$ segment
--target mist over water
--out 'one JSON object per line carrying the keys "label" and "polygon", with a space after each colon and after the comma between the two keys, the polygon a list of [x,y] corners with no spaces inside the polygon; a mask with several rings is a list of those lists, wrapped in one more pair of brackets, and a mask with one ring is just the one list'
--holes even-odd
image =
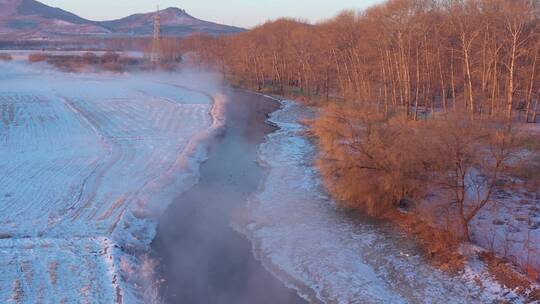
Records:
{"label": "mist over water", "polygon": [[210,142],[208,160],[201,166],[199,183],[176,199],[163,215],[160,221],[157,236],[152,245],[154,256],[159,262],[159,270],[165,280],[160,292],[167,303],[306,303],[292,290],[287,288],[254,259],[250,242],[231,227],[231,221],[245,205],[247,197],[256,191],[263,176],[263,169],[256,163],[258,146],[273,128],[266,124],[266,114],[278,108],[278,104],[254,94],[228,90],[224,93],[228,100],[226,108],[226,128],[219,136]]}
{"label": "mist over water", "polygon": [[[41,299],[48,302],[87,302],[91,303],[134,302],[147,302],[147,286],[153,285],[152,262],[144,257],[154,237],[158,219],[177,194],[193,186],[198,178],[199,165],[206,157],[205,140],[213,136],[220,123],[218,108],[224,100],[215,94],[220,78],[198,75],[191,72],[170,73],[160,72],[132,72],[119,74],[103,72],[65,73],[45,64],[30,64],[23,62],[0,62],[0,101],[2,105],[0,165],[7,173],[2,175],[0,197],[5,208],[0,219],[3,235],[0,256],[2,275],[0,286],[14,286],[0,289],[0,303],[16,296],[28,304]],[[186,89],[193,81],[205,84],[204,95],[196,88]],[[53,272],[53,274],[33,277],[34,274]],[[85,289],[84,295],[76,292]]]}

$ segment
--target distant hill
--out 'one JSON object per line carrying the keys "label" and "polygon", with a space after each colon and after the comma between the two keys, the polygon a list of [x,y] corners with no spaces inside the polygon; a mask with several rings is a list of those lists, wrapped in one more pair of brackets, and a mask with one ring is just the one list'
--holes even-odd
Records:
{"label": "distant hill", "polygon": [[[229,34],[243,31],[243,29],[200,20],[190,15],[184,10],[177,8],[168,8],[160,12],[162,33],[169,36],[183,36],[188,35],[194,32],[201,32],[214,35]],[[132,36],[139,36],[152,35],[155,12],[143,14],[136,14],[117,20],[101,22],[99,24],[117,34]]]}
{"label": "distant hill", "polygon": [[[101,22],[88,20],[61,9],[51,7],[34,0],[0,0],[0,40],[66,40],[83,37],[101,38],[122,37],[145,37],[153,34],[153,18],[156,13],[138,14],[132,15],[121,19]],[[160,12],[163,35],[179,37],[190,35],[195,32],[200,32],[213,35],[229,34],[243,31],[243,29],[204,21],[191,16],[181,9],[175,8],[169,8]]]}

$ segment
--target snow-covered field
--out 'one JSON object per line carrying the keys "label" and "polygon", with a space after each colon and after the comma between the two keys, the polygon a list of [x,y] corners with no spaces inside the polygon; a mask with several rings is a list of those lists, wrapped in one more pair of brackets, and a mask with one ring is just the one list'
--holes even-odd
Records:
{"label": "snow-covered field", "polygon": [[282,101],[283,108],[272,115],[270,121],[278,125],[281,129],[269,135],[265,144],[260,147],[260,160],[268,169],[266,178],[259,193],[251,199],[242,222],[237,224],[237,228],[248,236],[254,244],[254,252],[272,272],[312,302],[339,303],[496,303],[503,300],[513,303],[524,303],[524,299],[497,284],[490,276],[481,262],[471,261],[461,275],[451,276],[432,267],[421,257],[410,238],[385,225],[351,217],[340,211],[325,193],[318,174],[311,164],[317,149],[302,133],[305,129],[298,121],[314,116],[313,110],[288,101]]}
{"label": "snow-covered field", "polygon": [[41,67],[15,63],[1,63],[0,71],[0,303],[110,303],[135,301],[135,289],[127,284],[121,270],[127,260],[135,261],[128,253],[144,251],[154,236],[157,219],[178,192],[196,182],[198,165],[205,155],[200,141],[218,126],[211,115],[213,102],[207,95],[176,86],[183,83],[180,76],[91,74],[86,75],[66,74]]}

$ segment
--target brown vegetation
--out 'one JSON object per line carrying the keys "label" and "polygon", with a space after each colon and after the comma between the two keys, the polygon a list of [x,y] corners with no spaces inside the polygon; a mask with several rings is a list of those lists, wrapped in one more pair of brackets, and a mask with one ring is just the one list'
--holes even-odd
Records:
{"label": "brown vegetation", "polygon": [[[520,147],[517,143],[515,132],[505,130],[503,122],[474,120],[458,113],[437,114],[437,118],[419,121],[405,120],[400,116],[389,117],[368,108],[359,109],[344,105],[332,105],[323,109],[323,116],[312,124],[322,150],[318,164],[328,188],[345,206],[363,210],[369,214],[380,215],[400,207],[417,212],[423,211],[424,215],[444,215],[448,218],[459,220],[460,225],[445,223],[446,229],[470,241],[470,223],[485,206],[490,203],[495,191],[503,187],[503,176],[510,173],[511,161],[516,158]],[[420,205],[422,201],[430,201],[430,197],[437,197],[438,204]],[[426,214],[429,208],[431,214]]]}
{"label": "brown vegetation", "polygon": [[162,65],[166,66],[170,66],[177,63],[181,62],[182,56],[180,39],[176,38],[162,37],[160,43],[160,60]]}
{"label": "brown vegetation", "polygon": [[11,55],[9,54],[4,53],[0,53],[0,61],[11,61],[13,59]]}
{"label": "brown vegetation", "polygon": [[432,264],[445,271],[452,273],[456,273],[463,269],[465,258],[459,252],[460,243],[458,238],[447,230],[434,227],[413,214],[400,212],[396,210],[386,212],[382,219],[390,221],[409,234],[414,235],[425,255]]}
{"label": "brown vegetation", "polygon": [[[471,241],[471,226],[480,213],[492,207],[498,194],[516,186],[516,178],[538,191],[539,149],[534,149],[534,135],[519,130],[516,123],[537,123],[540,98],[540,2],[525,0],[390,0],[360,13],[345,12],[330,20],[314,25],[294,20],[282,19],[259,26],[248,32],[226,37],[195,35],[182,41],[182,52],[190,63],[219,70],[231,83],[239,86],[317,101],[323,115],[311,124],[321,149],[318,165],[328,189],[344,207],[358,209],[373,215],[397,218],[407,227],[425,227],[414,230],[425,243],[428,252],[442,252],[444,246],[455,249],[458,239]],[[408,211],[408,216],[401,216],[397,210]]]}
{"label": "brown vegetation", "polygon": [[[344,207],[358,209],[373,215],[398,218],[404,228],[412,229],[425,243],[428,253],[459,262],[459,258],[450,258],[442,247],[455,248],[458,238],[471,242],[471,224],[481,211],[493,204],[495,195],[506,188],[513,177],[536,185],[538,151],[530,148],[531,136],[516,131],[515,122],[536,123],[540,96],[539,66],[540,46],[540,3],[536,1],[485,0],[439,1],[392,0],[361,13],[345,12],[328,21],[315,25],[284,19],[262,25],[248,32],[228,37],[193,36],[183,41],[182,50],[191,63],[216,68],[234,84],[249,88],[319,100],[322,116],[311,124],[321,149],[318,165],[329,190]],[[409,210],[414,217],[400,215],[396,210]]]}
{"label": "brown vegetation", "polygon": [[48,57],[44,54],[40,53],[33,53],[28,56],[28,61],[32,63],[41,62],[45,61],[47,58]]}
{"label": "brown vegetation", "polygon": [[29,55],[28,60],[33,63],[38,62],[46,62],[64,71],[74,72],[96,68],[114,72],[122,72],[135,67],[144,65],[145,61],[138,59],[124,56],[114,52],[106,52],[101,57],[92,52],[88,52],[81,55],[57,55],[37,53]]}
{"label": "brown vegetation", "polygon": [[480,259],[486,263],[490,271],[490,273],[494,275],[499,282],[503,282],[505,286],[520,293],[527,293],[527,300],[531,303],[535,303],[540,302],[540,290],[533,287],[528,279],[519,273],[507,263],[490,252],[484,252],[480,254]]}
{"label": "brown vegetation", "polygon": [[234,83],[259,90],[269,90],[282,94],[289,94],[328,99],[336,98],[363,103],[376,104],[382,113],[400,112],[409,119],[417,120],[427,113],[440,109],[446,111],[460,107],[475,116],[504,116],[508,120],[519,117],[523,121],[536,122],[540,92],[539,70],[540,40],[539,1],[519,0],[469,0],[465,1],[403,0],[392,0],[361,13],[345,12],[330,20],[316,25],[310,25],[294,20],[282,19],[259,26],[250,31],[233,36],[219,37],[196,35],[183,41],[183,51],[197,51],[191,58],[196,64],[209,65],[221,71]]}
{"label": "brown vegetation", "polygon": [[[532,191],[533,198],[538,189],[540,178],[538,174],[540,154],[529,146],[534,139],[530,134],[507,128],[506,119],[474,118],[461,112],[435,113],[432,118],[414,121],[397,114],[386,117],[374,107],[365,107],[352,103],[339,103],[322,107],[320,117],[312,122],[312,134],[316,137],[321,151],[317,163],[327,188],[343,207],[355,209],[390,220],[417,237],[429,257],[443,269],[454,270],[462,265],[463,259],[458,252],[459,240],[471,242],[474,228],[473,223],[482,212],[485,218],[487,211],[496,206],[498,194],[508,192]],[[517,242],[523,242],[523,251],[518,258],[508,248],[515,240],[511,240],[506,232],[501,244],[496,249],[494,234],[489,250],[494,250],[520,267],[532,279],[539,279],[538,241],[531,237],[531,232],[540,228],[531,218],[518,220],[529,220],[524,233],[525,239],[518,238]],[[509,199],[504,203],[510,210],[522,208],[522,201],[513,202]],[[516,183],[515,178],[524,182]]]}

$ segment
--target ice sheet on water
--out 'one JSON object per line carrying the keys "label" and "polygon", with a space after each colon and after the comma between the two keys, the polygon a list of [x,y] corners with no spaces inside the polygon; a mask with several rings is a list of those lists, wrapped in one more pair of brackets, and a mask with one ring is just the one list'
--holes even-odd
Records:
{"label": "ice sheet on water", "polygon": [[454,277],[441,272],[427,264],[418,254],[414,244],[405,236],[387,226],[351,217],[340,211],[324,192],[319,175],[312,165],[316,150],[314,146],[301,132],[305,129],[298,121],[315,116],[314,110],[289,101],[282,101],[283,108],[272,114],[270,120],[281,128],[267,137],[267,141],[260,148],[260,160],[269,170],[260,192],[251,199],[246,214],[245,222],[240,228],[253,242],[255,252],[268,268],[287,283],[296,288],[308,299],[330,303],[486,303],[505,298],[518,303],[522,300],[491,281],[488,289],[475,283],[473,278],[483,270],[469,267],[466,274]]}
{"label": "ice sheet on water", "polygon": [[[206,95],[177,86],[180,80],[171,75],[164,77],[153,75],[88,75],[68,74],[21,64],[0,65],[0,271],[3,275],[0,287],[0,302],[12,301],[30,303],[43,299],[47,302],[61,302],[64,294],[67,302],[79,302],[73,297],[78,291],[88,295],[89,302],[105,303],[121,297],[129,302],[130,298],[117,275],[119,246],[126,250],[146,248],[154,237],[156,221],[175,195],[196,181],[198,165],[205,155],[200,142],[215,126],[210,115],[212,100]],[[54,268],[56,280],[44,270]],[[42,258],[44,265],[33,261]]]}

